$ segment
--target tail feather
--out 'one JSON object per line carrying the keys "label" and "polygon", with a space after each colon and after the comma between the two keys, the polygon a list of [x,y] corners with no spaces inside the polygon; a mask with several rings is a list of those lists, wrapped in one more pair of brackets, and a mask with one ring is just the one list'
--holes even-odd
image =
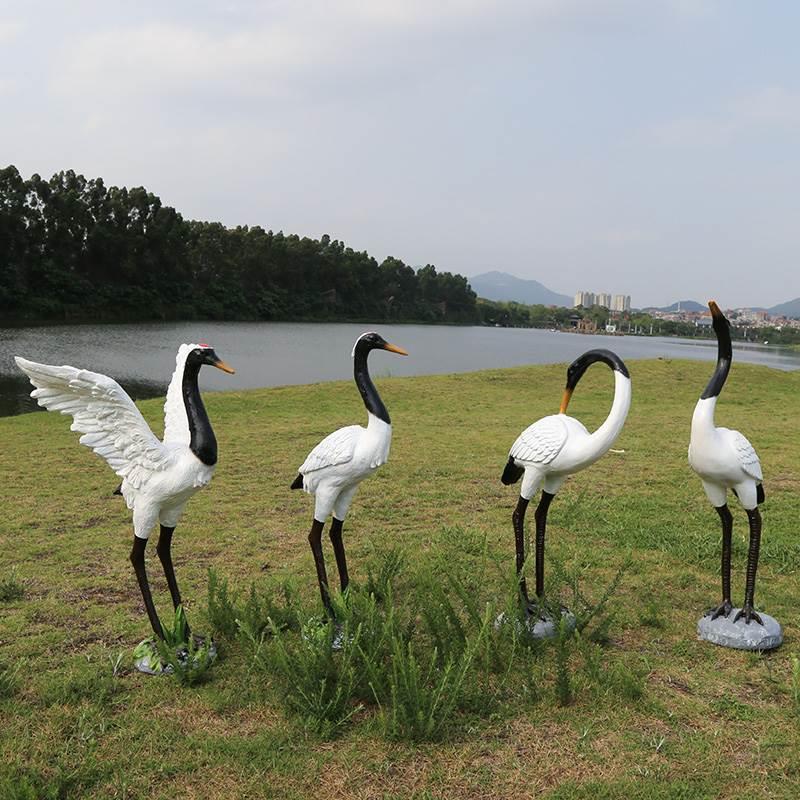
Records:
{"label": "tail feather", "polygon": [[115,495],[122,495],[122,483],[121,481],[115,490],[114,490],[112,494]]}
{"label": "tail feather", "polygon": [[298,489],[303,489],[303,475],[300,473],[298,473],[290,488],[293,490]]}
{"label": "tail feather", "polygon": [[757,504],[762,504],[765,500],[765,492],[762,484],[759,483],[757,486]]}
{"label": "tail feather", "polygon": [[501,477],[501,482],[505,485],[510,485],[519,481],[524,472],[524,468],[517,465],[514,461],[513,457],[510,455]]}

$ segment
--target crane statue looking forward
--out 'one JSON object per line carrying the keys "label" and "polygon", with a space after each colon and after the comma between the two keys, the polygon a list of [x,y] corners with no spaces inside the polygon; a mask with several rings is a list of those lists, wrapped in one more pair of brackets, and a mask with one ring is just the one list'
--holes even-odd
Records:
{"label": "crane statue looking forward", "polygon": [[301,466],[291,488],[302,489],[315,496],[314,516],[308,538],[314,559],[322,600],[328,613],[333,616],[321,538],[326,519],[332,514],[332,520],[329,534],[334,551],[342,593],[347,588],[349,580],[342,535],[344,519],[360,482],[373,473],[388,460],[392,434],[391,419],[368,372],[367,359],[370,352],[377,349],[408,356],[404,349],[387,342],[376,332],[366,332],[357,339],[352,351],[354,363],[354,379],[368,413],[368,427],[357,425],[347,426],[334,431],[313,448]]}

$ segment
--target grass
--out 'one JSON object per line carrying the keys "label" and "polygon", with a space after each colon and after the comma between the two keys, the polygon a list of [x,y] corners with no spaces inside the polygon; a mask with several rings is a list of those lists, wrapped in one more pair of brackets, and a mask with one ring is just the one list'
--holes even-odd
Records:
{"label": "grass", "polygon": [[0,578],[0,603],[7,603],[13,601],[22,599],[25,593],[24,588],[17,576],[17,571],[13,566],[5,577]]}
{"label": "grass", "polygon": [[[0,601],[0,798],[338,797],[377,798],[632,798],[640,800],[797,797],[800,792],[800,682],[794,624],[800,556],[800,463],[794,430],[800,375],[736,363],[718,407],[718,424],[741,429],[756,446],[766,475],[763,543],[756,602],[786,626],[786,643],[774,654],[744,654],[697,642],[693,628],[704,609],[719,599],[719,524],[685,458],[691,409],[711,370],[707,364],[662,360],[630,363],[635,399],[615,453],[566,482],[549,514],[546,578],[549,593],[591,619],[579,634],[539,649],[488,623],[508,602],[514,559],[510,517],[516,493],[498,482],[508,449],[520,429],[558,407],[564,367],[535,367],[460,375],[378,381],[395,426],[391,461],[360,488],[344,531],[354,589],[344,606],[347,653],[327,649],[330,628],[308,622],[322,615],[307,535],[312,510],[308,496],[287,489],[307,451],[332,428],[364,419],[363,406],[350,382],[206,396],[222,457],[212,485],[192,499],[175,535],[174,560],[192,630],[216,635],[219,657],[198,685],[142,675],[132,670],[132,650],[150,631],[128,558],[132,533],[125,505],[112,495],[117,479],[95,455],[78,445],[66,419],[52,413],[2,419],[0,502],[0,579],[25,589]],[[608,371],[596,368],[582,380],[569,410],[592,429],[608,412],[612,383]],[[746,517],[735,508],[733,600],[742,602],[746,554]],[[164,622],[172,615],[167,586],[153,551],[147,554],[154,595]],[[153,429],[161,431],[160,401],[140,404]],[[306,682],[294,671],[307,658]],[[336,574],[332,553],[326,548],[329,574]]]}

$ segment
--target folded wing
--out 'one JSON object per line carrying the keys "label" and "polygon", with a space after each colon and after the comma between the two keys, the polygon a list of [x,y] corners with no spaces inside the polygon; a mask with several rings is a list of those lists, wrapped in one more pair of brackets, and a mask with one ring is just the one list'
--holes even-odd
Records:
{"label": "folded wing", "polygon": [[741,468],[750,477],[757,481],[763,480],[763,475],[759,459],[753,447],[747,438],[738,431],[731,431],[733,442]]}
{"label": "folded wing", "polygon": [[118,383],[107,376],[69,366],[55,366],[39,364],[16,356],[16,363],[28,376],[35,388],[31,395],[42,406],[48,410],[70,415],[74,418],[70,429],[81,433],[80,443],[91,448],[105,459],[114,471],[136,489],[142,488],[153,474],[167,468],[172,460],[171,454],[154,435],[131,399]]}
{"label": "folded wing", "polygon": [[567,437],[566,426],[557,414],[542,418],[523,431],[512,446],[509,455],[518,461],[536,464],[547,465],[556,457],[563,447]]}
{"label": "folded wing", "polygon": [[324,468],[346,463],[352,460],[356,445],[359,437],[365,429],[357,424],[336,430],[320,442],[309,454],[299,469],[300,474],[305,475]]}

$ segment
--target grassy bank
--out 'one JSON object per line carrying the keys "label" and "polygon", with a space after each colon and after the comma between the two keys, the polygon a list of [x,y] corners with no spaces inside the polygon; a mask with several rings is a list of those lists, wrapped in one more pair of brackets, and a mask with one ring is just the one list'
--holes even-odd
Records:
{"label": "grassy bank", "polygon": [[[695,620],[719,596],[719,525],[686,461],[689,417],[711,369],[707,364],[663,360],[631,363],[635,401],[615,452],[568,482],[550,509],[546,581],[576,579],[589,602],[597,600],[629,557],[631,562],[607,607],[615,619],[599,642],[571,642],[568,651],[516,654],[514,675],[492,672],[482,693],[478,668],[465,684],[467,698],[450,712],[434,741],[416,742],[387,726],[388,705],[353,700],[350,716],[335,735],[318,730],[286,703],[292,680],[279,673],[276,653],[263,659],[208,606],[208,569],[227,581],[241,615],[248,587],[279,604],[288,580],[296,617],[318,612],[318,593],[307,539],[311,499],[287,488],[309,448],[333,428],[364,419],[363,407],[351,382],[206,396],[222,460],[211,487],[194,498],[175,536],[174,557],[190,619],[198,631],[217,625],[221,657],[204,682],[187,688],[172,678],[152,679],[132,671],[131,650],[149,629],[128,557],[132,533],[125,505],[111,494],[117,480],[103,462],[78,444],[66,418],[50,413],[0,419],[0,797],[185,798],[235,797],[486,798],[794,798],[800,794],[800,672],[795,672],[797,579],[800,562],[800,456],[796,447],[800,375],[736,363],[720,404],[717,423],[745,431],[761,455],[767,496],[757,603],[786,627],[786,644],[773,655],[742,654],[695,641]],[[435,602],[430,576],[452,577],[466,595],[453,606],[503,607],[514,562],[510,515],[517,492],[498,482],[509,446],[523,427],[559,406],[564,368],[547,366],[425,378],[383,379],[378,383],[395,425],[391,461],[360,489],[345,528],[351,577],[363,587],[402,549],[401,568],[390,582],[398,620],[426,639],[425,599]],[[581,382],[569,410],[591,429],[601,422],[610,406],[611,374],[596,366]],[[746,516],[734,512],[734,602],[742,602],[746,553]],[[156,559],[148,563],[157,603],[166,617],[168,593]],[[290,629],[280,635],[294,665],[303,650],[299,634]],[[161,402],[141,403],[146,419],[161,432]],[[570,687],[565,697],[558,677],[566,659]]]}

